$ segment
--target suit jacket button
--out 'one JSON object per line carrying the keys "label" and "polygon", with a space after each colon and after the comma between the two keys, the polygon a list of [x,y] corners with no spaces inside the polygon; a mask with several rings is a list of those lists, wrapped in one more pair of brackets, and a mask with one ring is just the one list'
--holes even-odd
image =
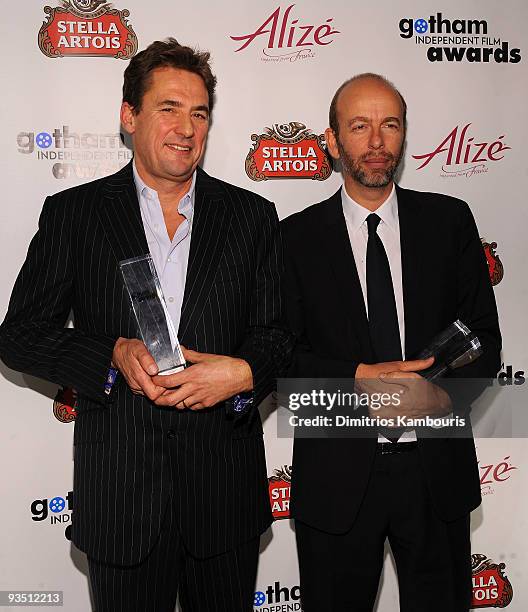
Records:
{"label": "suit jacket button", "polygon": [[167,437],[168,439],[172,439],[176,438],[177,434],[177,432],[171,429],[167,433]]}

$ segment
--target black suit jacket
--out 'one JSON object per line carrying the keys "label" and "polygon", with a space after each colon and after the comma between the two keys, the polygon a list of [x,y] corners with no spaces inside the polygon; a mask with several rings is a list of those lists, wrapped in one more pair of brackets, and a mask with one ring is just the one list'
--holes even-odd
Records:
{"label": "black suit jacket", "polygon": [[[280,275],[282,260],[277,216],[273,205],[255,194],[214,179],[198,168],[192,236],[179,333],[180,343],[198,351],[239,356],[249,361],[254,377],[254,409],[237,419],[222,405],[196,412],[157,408],[144,397],[134,395],[122,379],[108,398],[102,390],[117,337],[138,337],[132,311],[117,268],[118,261],[148,252],[132,171],[131,163],[116,174],[51,196],[46,200],[36,234],[14,288],[7,316],[0,330],[0,353],[7,366],[78,390],[78,414],[75,425],[74,496],[72,539],[78,547],[99,560],[121,564],[133,564],[144,558],[156,540],[169,501],[175,508],[185,546],[200,557],[220,553],[262,532],[271,522],[261,424],[256,406],[272,390],[277,370],[287,355],[285,336],[276,323],[280,318]],[[63,328],[71,309],[75,318],[75,329]]]}
{"label": "black suit jacket", "polygon": [[[473,363],[457,371],[456,377],[493,378],[500,367],[500,335],[495,301],[479,236],[469,208],[464,202],[444,195],[418,192],[397,188],[401,246],[406,355],[410,358],[424,348],[435,335],[457,319],[461,319],[479,336],[485,353]],[[285,250],[285,309],[288,325],[298,341],[290,374],[295,377],[353,377],[358,363],[374,363],[364,300],[342,209],[341,190],[330,198],[282,221]],[[292,493],[292,514],[297,518],[326,532],[345,532],[351,527],[367,486],[377,443],[375,439],[296,439],[294,446]],[[441,518],[452,521],[480,504],[480,488],[473,439],[419,439],[419,449],[434,505]],[[481,389],[468,384],[465,400],[468,404]]]}

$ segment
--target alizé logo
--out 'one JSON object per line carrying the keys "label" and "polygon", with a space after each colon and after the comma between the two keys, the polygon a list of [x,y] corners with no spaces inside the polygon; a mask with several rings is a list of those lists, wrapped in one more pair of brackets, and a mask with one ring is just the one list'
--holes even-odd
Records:
{"label": "aliz\u00e9 logo", "polygon": [[278,62],[285,61],[293,62],[302,59],[315,58],[314,48],[330,45],[341,31],[334,29],[332,17],[326,19],[323,23],[315,24],[309,24],[291,14],[296,4],[292,4],[283,11],[280,6],[272,12],[270,16],[252,32],[244,35],[229,36],[233,40],[242,44],[234,52],[245,51],[253,42],[257,46],[262,45],[262,61]]}
{"label": "aliz\u00e9 logo", "polygon": [[469,129],[472,124],[468,123],[462,127],[456,125],[434,150],[428,153],[411,156],[417,160],[424,160],[415,170],[421,170],[430,164],[435,158],[442,162],[441,169],[441,177],[458,177],[463,176],[467,178],[480,174],[488,172],[488,164],[504,159],[504,152],[512,149],[503,142],[505,135],[501,135],[494,141],[485,141],[481,139],[476,140]]}
{"label": "aliz\u00e9 logo", "polygon": [[493,486],[509,480],[512,475],[511,472],[518,469],[511,461],[510,456],[506,456],[498,463],[492,463],[488,465],[484,465],[479,460],[478,467],[479,465],[480,478],[481,492],[483,496],[495,493]]}

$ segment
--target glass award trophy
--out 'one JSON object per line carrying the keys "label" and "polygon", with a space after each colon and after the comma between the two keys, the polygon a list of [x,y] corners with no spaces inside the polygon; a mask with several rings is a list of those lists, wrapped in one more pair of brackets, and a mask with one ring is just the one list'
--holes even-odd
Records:
{"label": "glass award trophy", "polygon": [[135,317],[141,338],[158,366],[160,375],[168,375],[183,370],[185,362],[171,316],[168,311],[158,276],[151,256],[148,254],[119,262],[119,266]]}
{"label": "glass award trophy", "polygon": [[479,339],[466,325],[459,320],[457,320],[435,337],[427,347],[416,356],[416,359],[425,359],[432,356],[436,359],[431,367],[419,373],[428,380],[433,380],[446,374],[449,370],[453,370],[468,364],[478,358],[483,352]]}

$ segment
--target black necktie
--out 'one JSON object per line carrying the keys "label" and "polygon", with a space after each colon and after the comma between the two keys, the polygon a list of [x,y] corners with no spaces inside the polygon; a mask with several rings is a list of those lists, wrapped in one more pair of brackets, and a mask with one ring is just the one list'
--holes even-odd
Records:
{"label": "black necktie", "polygon": [[392,280],[388,259],[382,242],[377,233],[377,228],[381,219],[378,215],[372,213],[367,217],[368,237],[366,262],[367,294],[369,326],[372,345],[374,351],[376,362],[382,362],[398,360],[402,359],[401,345],[396,305]]}
{"label": "black necktie", "polygon": [[[388,258],[382,242],[376,231],[381,219],[377,214],[372,213],[367,217],[368,235],[366,267],[368,314],[370,335],[376,363],[402,359],[401,343],[394,291]],[[381,433],[392,442],[397,442],[404,429],[384,429]]]}

